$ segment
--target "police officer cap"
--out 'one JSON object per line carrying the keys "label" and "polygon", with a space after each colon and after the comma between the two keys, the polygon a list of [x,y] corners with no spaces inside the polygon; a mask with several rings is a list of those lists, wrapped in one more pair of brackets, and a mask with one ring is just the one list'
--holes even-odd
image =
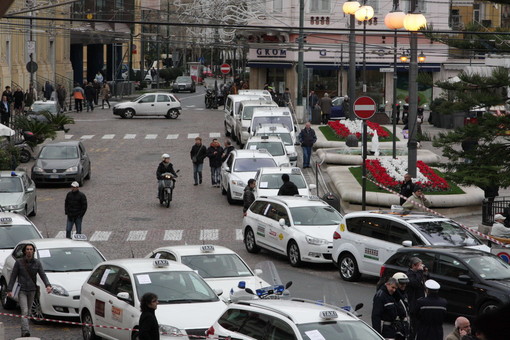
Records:
{"label": "police officer cap", "polygon": [[408,276],[404,273],[400,272],[396,272],[392,277],[397,280],[398,283],[401,284],[405,284],[409,283],[409,281]]}
{"label": "police officer cap", "polygon": [[425,287],[430,290],[439,290],[440,288],[440,284],[434,280],[430,279],[425,282]]}

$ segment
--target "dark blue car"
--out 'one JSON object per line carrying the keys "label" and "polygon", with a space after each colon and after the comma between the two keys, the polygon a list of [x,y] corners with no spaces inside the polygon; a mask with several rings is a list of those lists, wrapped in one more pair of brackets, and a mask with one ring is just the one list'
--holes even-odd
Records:
{"label": "dark blue car", "polygon": [[342,105],[344,101],[344,97],[336,97],[332,99],[332,107],[330,119],[338,119],[345,118],[345,115],[343,111],[343,107]]}

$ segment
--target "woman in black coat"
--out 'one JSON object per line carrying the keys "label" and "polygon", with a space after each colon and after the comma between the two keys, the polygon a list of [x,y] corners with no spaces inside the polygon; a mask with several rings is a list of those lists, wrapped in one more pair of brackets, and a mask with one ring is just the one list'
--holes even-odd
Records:
{"label": "woman in black coat", "polygon": [[155,315],[155,310],[157,309],[158,299],[157,295],[150,293],[146,293],[142,296],[141,303],[141,313],[139,321],[139,340],[160,340],[159,324]]}

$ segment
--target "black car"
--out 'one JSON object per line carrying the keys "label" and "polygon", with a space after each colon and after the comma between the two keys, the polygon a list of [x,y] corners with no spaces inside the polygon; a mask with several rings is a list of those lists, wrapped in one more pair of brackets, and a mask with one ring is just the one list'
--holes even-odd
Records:
{"label": "black car", "polygon": [[436,280],[441,286],[438,294],[448,301],[447,309],[449,314],[458,315],[475,316],[491,310],[510,302],[510,265],[495,255],[482,251],[460,247],[432,246],[424,246],[422,247],[410,247],[398,249],[396,253],[388,259],[381,268],[380,275],[385,278],[390,277],[397,272],[405,272],[409,269],[410,257],[417,257],[421,259],[428,270],[430,279]]}

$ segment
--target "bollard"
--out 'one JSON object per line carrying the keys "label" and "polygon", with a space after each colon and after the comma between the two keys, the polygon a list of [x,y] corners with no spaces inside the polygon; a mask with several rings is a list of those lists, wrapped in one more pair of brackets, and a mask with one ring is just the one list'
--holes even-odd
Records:
{"label": "bollard", "polygon": [[5,340],[5,331],[4,326],[2,322],[0,322],[0,340]]}

